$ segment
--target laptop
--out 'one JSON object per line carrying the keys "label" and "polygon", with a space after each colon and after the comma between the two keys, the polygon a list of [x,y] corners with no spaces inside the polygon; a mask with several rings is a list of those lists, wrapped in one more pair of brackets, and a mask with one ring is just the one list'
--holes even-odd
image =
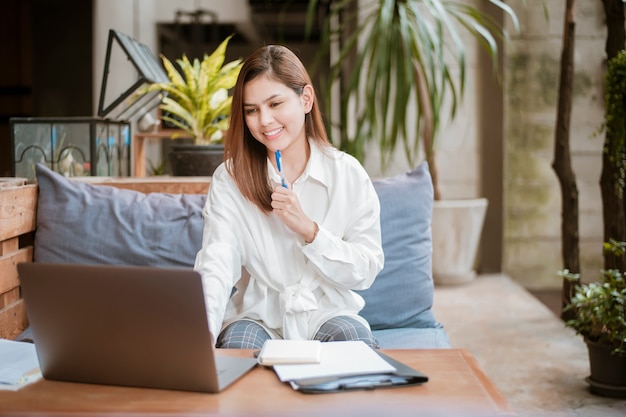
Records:
{"label": "laptop", "polygon": [[231,357],[216,355],[209,329],[200,274],[191,269],[100,265],[78,265],[38,263],[19,263],[18,267],[26,308],[43,377],[50,380],[215,393],[221,391],[253,368],[258,363],[255,358]]}

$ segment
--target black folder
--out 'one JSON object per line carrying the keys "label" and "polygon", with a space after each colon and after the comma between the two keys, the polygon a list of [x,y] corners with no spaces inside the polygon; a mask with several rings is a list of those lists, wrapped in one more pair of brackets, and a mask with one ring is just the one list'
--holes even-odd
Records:
{"label": "black folder", "polygon": [[419,385],[428,381],[428,377],[424,374],[380,352],[375,352],[397,369],[392,373],[382,373],[353,376],[345,376],[322,378],[314,378],[289,381],[294,389],[303,393],[328,393],[357,390],[365,390],[387,388],[405,387]]}

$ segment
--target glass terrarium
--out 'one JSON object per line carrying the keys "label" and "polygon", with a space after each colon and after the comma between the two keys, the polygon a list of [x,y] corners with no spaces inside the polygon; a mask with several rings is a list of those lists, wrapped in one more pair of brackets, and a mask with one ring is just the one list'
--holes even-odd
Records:
{"label": "glass terrarium", "polygon": [[130,145],[131,135],[130,122],[88,117],[73,117],[71,118],[11,118],[10,123],[12,142],[13,176],[27,178],[35,178],[35,163],[46,164],[49,168],[66,176],[130,176]]}
{"label": "glass terrarium", "polygon": [[97,117],[52,117],[10,118],[12,144],[12,176],[28,178],[35,178],[35,163],[43,163],[53,170],[67,176],[131,176],[131,123],[140,119],[160,103],[162,94],[157,91],[147,94],[135,95],[139,89],[150,83],[168,80],[167,74],[158,60],[145,45],[115,30],[110,30]]}

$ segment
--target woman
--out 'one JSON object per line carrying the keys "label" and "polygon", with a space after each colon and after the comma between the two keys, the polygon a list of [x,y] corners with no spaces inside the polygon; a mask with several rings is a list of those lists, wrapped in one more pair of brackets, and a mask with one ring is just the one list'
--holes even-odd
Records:
{"label": "woman", "polygon": [[[260,348],[268,338],[335,340],[361,340],[373,347],[378,347],[366,321],[358,315],[364,304],[363,299],[352,290],[369,288],[383,265],[378,199],[370,179],[356,159],[332,147],[329,143],[309,75],[300,60],[286,47],[271,45],[258,49],[244,63],[234,90],[230,126],[225,143],[225,162],[214,172],[204,214],[205,223],[203,245],[196,258],[195,269],[202,274],[210,331],[218,336],[215,346],[233,348]],[[282,170],[277,169],[276,150],[282,154]]]}

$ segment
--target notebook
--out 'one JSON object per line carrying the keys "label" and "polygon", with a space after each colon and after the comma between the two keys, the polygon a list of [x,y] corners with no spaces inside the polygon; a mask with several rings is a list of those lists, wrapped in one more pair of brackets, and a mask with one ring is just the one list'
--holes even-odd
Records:
{"label": "notebook", "polygon": [[50,380],[216,393],[222,390],[253,368],[257,363],[256,358],[241,358],[216,355],[209,330],[200,275],[191,269],[98,265],[78,265],[35,263],[20,263],[18,267],[26,308],[43,377]]}
{"label": "notebook", "polygon": [[265,366],[271,366],[285,364],[318,364],[321,360],[321,342],[318,340],[296,340],[270,339],[265,341],[258,355],[258,364]]}

